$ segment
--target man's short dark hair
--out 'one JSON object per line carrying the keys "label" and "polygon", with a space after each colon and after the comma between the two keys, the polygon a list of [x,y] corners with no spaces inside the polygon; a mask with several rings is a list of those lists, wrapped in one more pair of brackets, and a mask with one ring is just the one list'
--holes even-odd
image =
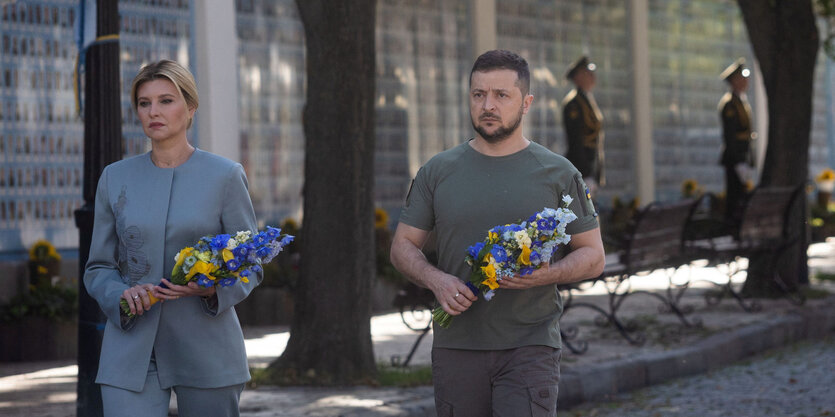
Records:
{"label": "man's short dark hair", "polygon": [[472,68],[470,75],[470,86],[472,82],[472,76],[474,72],[486,72],[503,69],[512,70],[517,73],[517,80],[516,84],[520,89],[523,96],[527,95],[530,90],[530,73],[529,66],[526,60],[514,52],[506,50],[491,50],[480,55],[476,60]]}

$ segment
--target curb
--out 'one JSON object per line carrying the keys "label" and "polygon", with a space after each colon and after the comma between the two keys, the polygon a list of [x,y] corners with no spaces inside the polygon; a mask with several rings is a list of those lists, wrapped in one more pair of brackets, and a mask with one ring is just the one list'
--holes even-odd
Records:
{"label": "curb", "polygon": [[690,346],[659,353],[648,353],[629,358],[615,360],[562,373],[559,387],[558,408],[565,409],[589,401],[603,400],[622,393],[671,380],[679,377],[695,375],[718,369],[756,354],[803,340],[823,338],[835,332],[835,306],[809,307],[758,323],[712,335]]}

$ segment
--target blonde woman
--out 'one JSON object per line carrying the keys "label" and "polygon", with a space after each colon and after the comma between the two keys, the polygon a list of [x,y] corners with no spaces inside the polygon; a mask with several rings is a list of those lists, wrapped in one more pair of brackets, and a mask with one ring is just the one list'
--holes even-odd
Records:
{"label": "blonde woman", "polygon": [[[102,172],[96,195],[93,238],[84,278],[86,289],[95,298],[107,317],[97,379],[102,388],[103,409],[106,416],[167,416],[171,390],[176,392],[179,416],[237,416],[239,398],[249,375],[242,332],[234,308],[261,282],[261,277],[223,288],[202,288],[193,283],[185,286],[175,285],[169,281],[175,255],[181,248],[193,245],[201,236],[257,229],[245,174],[240,164],[196,148],[186,138],[198,105],[196,84],[191,73],[176,62],[163,60],[143,66],[132,83],[131,100],[145,133],[152,143],[150,152],[113,163]],[[126,300],[133,317],[121,312],[120,300]],[[149,294],[164,301],[151,305]]]}

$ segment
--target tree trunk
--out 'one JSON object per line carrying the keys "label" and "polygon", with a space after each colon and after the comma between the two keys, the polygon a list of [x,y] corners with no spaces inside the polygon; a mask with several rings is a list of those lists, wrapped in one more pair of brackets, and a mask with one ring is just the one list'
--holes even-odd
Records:
{"label": "tree trunk", "polygon": [[301,241],[301,266],[291,333],[285,352],[271,367],[284,382],[321,384],[366,383],[377,375],[370,332],[371,285],[374,274],[373,195],[375,62],[375,32],[376,10],[375,0],[328,1],[324,0],[296,0],[306,35],[307,100],[303,113],[303,126],[306,140],[305,157],[304,214]]}
{"label": "tree trunk", "polygon": [[[811,0],[738,0],[753,49],[761,70],[768,99],[768,142],[761,181],[761,186],[799,186],[805,183],[808,177],[808,154],[811,127],[814,73],[819,44],[818,32]],[[795,235],[801,236],[800,242],[783,253],[779,262],[778,271],[784,283],[793,291],[799,284],[808,282],[806,217],[806,203],[804,197],[801,204],[793,210],[789,222],[795,229]],[[744,290],[749,295],[770,295],[775,291],[771,281],[774,271],[764,270],[768,262],[752,257]]]}

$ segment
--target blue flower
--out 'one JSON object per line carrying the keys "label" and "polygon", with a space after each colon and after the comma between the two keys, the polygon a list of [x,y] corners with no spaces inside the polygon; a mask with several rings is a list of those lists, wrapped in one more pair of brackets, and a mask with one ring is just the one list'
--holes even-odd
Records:
{"label": "blue flower", "polygon": [[532,264],[535,265],[539,264],[541,261],[541,259],[539,253],[535,251],[532,251],[529,258]]}
{"label": "blue flower", "polygon": [[197,283],[200,287],[208,288],[213,286],[213,283],[206,275],[202,274],[198,274]]}
{"label": "blue flower", "polygon": [[226,262],[226,267],[231,271],[235,271],[240,267],[240,263],[237,259],[233,258]]}
{"label": "blue flower", "polygon": [[268,226],[267,227],[267,231],[265,232],[269,237],[273,239],[279,236],[281,231],[281,229]]}
{"label": "blue flower", "polygon": [[231,236],[227,234],[218,234],[211,240],[210,245],[211,248],[216,251],[219,251],[226,247],[227,243]]}
{"label": "blue flower", "polygon": [[479,291],[475,285],[470,282],[466,282],[465,285],[471,290],[474,295],[478,295]]}
{"label": "blue flower", "polygon": [[490,252],[493,256],[493,257],[496,261],[497,262],[505,262],[507,259],[507,254],[506,249],[498,245],[494,245]]}
{"label": "blue flower", "polygon": [[230,286],[234,284],[236,280],[233,278],[222,278],[218,283],[221,287],[225,287]]}
{"label": "blue flower", "polygon": [[474,259],[478,258],[478,255],[484,247],[486,245],[482,242],[478,242],[467,249],[467,254]]}
{"label": "blue flower", "polygon": [[249,277],[252,273],[251,269],[244,269],[238,274],[242,277]]}
{"label": "blue flower", "polygon": [[531,266],[527,266],[522,268],[521,268],[519,273],[522,275],[522,276],[531,274],[534,270],[535,269]]}
{"label": "blue flower", "polygon": [[257,249],[256,252],[257,256],[261,258],[265,258],[269,256],[270,255],[272,251],[270,247],[266,246]]}
{"label": "blue flower", "polygon": [[212,250],[209,239],[203,238],[198,243],[194,248],[196,252],[208,252]]}
{"label": "blue flower", "polygon": [[519,224],[512,224],[507,226],[506,225],[506,230],[512,232],[523,230],[523,226]]}
{"label": "blue flower", "polygon": [[294,241],[294,236],[286,235],[281,239],[280,244],[283,246],[285,246],[293,241]]}
{"label": "blue flower", "polygon": [[269,241],[269,239],[266,234],[266,233],[262,232],[260,233],[259,233],[253,238],[253,242],[254,244],[259,246],[263,245]]}
{"label": "blue flower", "polygon": [[249,252],[250,248],[248,244],[240,244],[232,250],[233,255],[237,258],[245,258]]}

